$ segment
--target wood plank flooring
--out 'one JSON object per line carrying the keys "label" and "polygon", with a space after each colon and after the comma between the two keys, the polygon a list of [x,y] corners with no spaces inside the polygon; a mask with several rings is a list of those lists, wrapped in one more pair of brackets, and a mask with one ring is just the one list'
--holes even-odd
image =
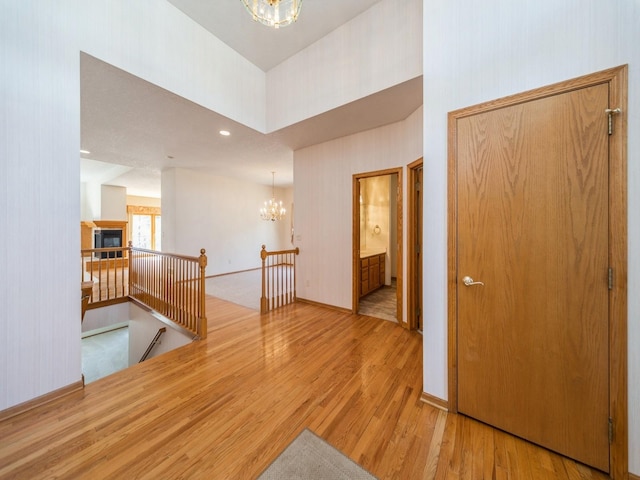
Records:
{"label": "wood plank flooring", "polygon": [[607,476],[460,415],[447,414],[422,402],[422,336],[404,330],[395,323],[299,303],[266,315],[208,296],[209,338],[186,346],[87,385],[83,391],[0,423],[0,478],[35,479],[43,478],[124,479],[255,479],[301,430],[307,427],[381,479],[603,479]]}

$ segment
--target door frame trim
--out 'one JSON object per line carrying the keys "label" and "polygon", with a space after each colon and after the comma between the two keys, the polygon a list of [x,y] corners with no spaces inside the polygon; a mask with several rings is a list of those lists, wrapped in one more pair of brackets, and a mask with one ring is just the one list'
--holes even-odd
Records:
{"label": "door frame trim", "polygon": [[[626,479],[628,474],[628,433],[627,360],[627,190],[627,81],[628,71],[627,64],[573,79],[453,111],[448,114],[448,337],[448,397],[449,411],[458,412],[457,388],[458,384],[457,365],[457,296],[458,290],[457,253],[457,154],[456,147],[457,133],[456,128],[458,119],[599,84],[609,83],[611,108],[621,108],[623,113],[614,119],[616,133],[609,138],[609,261],[614,273],[613,287],[609,292],[609,416],[613,420],[614,434],[609,451],[611,479]],[[607,125],[603,119],[603,129]]]}
{"label": "door frame trim", "polygon": [[[408,192],[407,213],[408,222],[407,227],[407,294],[407,321],[409,330],[417,330],[415,309],[416,307],[416,294],[414,285],[416,274],[414,265],[416,254],[416,239],[417,235],[415,223],[416,217],[416,192],[415,188],[416,172],[418,168],[423,167],[423,175],[424,173],[423,157],[407,165],[408,171],[408,175],[407,188]],[[424,195],[420,197],[424,200]]]}
{"label": "door frame trim", "polygon": [[359,288],[361,279],[361,275],[359,262],[360,240],[360,214],[359,191],[359,180],[365,178],[390,175],[394,174],[398,175],[397,183],[398,187],[397,196],[397,254],[396,269],[397,273],[396,282],[396,304],[397,302],[396,315],[398,324],[407,329],[407,324],[404,320],[403,315],[403,227],[404,223],[403,212],[403,167],[398,167],[382,170],[353,174],[352,179],[352,282],[352,311],[354,314],[358,312],[359,300]]}

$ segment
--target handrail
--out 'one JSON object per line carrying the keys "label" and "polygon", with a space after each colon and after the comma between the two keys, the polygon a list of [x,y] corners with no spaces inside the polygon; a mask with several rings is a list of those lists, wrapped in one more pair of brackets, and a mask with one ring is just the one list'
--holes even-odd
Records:
{"label": "handrail", "polygon": [[295,267],[296,257],[299,253],[299,248],[288,250],[283,250],[268,252],[263,244],[260,254],[262,261],[262,292],[260,304],[261,315],[280,307],[296,302],[296,282]]}
{"label": "handrail", "polygon": [[93,287],[89,296],[86,309],[89,309],[127,301],[129,286],[128,276],[129,248],[123,247],[81,249],[81,282],[93,281]]}
{"label": "handrail", "polygon": [[133,247],[130,242],[128,247],[85,249],[81,250],[82,268],[82,282],[93,281],[94,285],[89,298],[87,308],[90,309],[127,301],[134,298],[201,338],[207,338],[207,321],[205,309],[205,272],[207,261],[204,248],[200,252],[200,257],[195,257],[161,252]]}
{"label": "handrail", "polygon": [[156,334],[149,345],[138,363],[145,361],[152,350],[158,342],[162,334],[166,332],[166,327],[161,327]]}
{"label": "handrail", "polygon": [[195,257],[159,252],[130,246],[129,296],[142,302],[154,310],[203,339],[207,337],[207,320],[205,310],[205,271],[207,263],[206,250],[201,249],[199,257]]}
{"label": "handrail", "polygon": [[85,281],[81,283],[81,324],[84,319],[85,314],[90,300],[92,296],[93,288],[93,281]]}

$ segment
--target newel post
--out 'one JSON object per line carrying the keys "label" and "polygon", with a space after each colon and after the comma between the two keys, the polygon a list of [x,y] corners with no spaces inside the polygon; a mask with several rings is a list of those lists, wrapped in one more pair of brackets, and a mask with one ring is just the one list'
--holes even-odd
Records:
{"label": "newel post", "polygon": [[129,240],[127,250],[126,256],[128,257],[128,293],[131,298],[133,296],[132,283],[133,285],[134,276],[136,276],[135,266],[133,264],[133,258],[132,251],[133,245],[131,240]]}
{"label": "newel post", "polygon": [[207,331],[208,329],[205,308],[205,271],[207,264],[206,250],[204,248],[200,250],[199,264],[200,270],[200,287],[199,310],[199,321],[198,332],[201,339],[205,339],[207,336]]}
{"label": "newel post", "polygon": [[268,255],[266,250],[266,246],[262,244],[262,248],[260,254],[262,261],[262,292],[260,302],[260,310],[261,314],[267,313],[268,309],[268,301],[266,296],[265,285],[265,261]]}

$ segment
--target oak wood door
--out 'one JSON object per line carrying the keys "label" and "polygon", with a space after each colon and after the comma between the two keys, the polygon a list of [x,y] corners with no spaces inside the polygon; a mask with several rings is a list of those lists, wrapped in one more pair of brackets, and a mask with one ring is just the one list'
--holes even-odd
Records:
{"label": "oak wood door", "polygon": [[[608,85],[602,84],[457,119],[456,159],[457,180],[457,337],[458,411],[604,471],[609,471],[608,268],[608,137],[607,129]],[[466,276],[483,283],[465,286],[462,279]]]}

